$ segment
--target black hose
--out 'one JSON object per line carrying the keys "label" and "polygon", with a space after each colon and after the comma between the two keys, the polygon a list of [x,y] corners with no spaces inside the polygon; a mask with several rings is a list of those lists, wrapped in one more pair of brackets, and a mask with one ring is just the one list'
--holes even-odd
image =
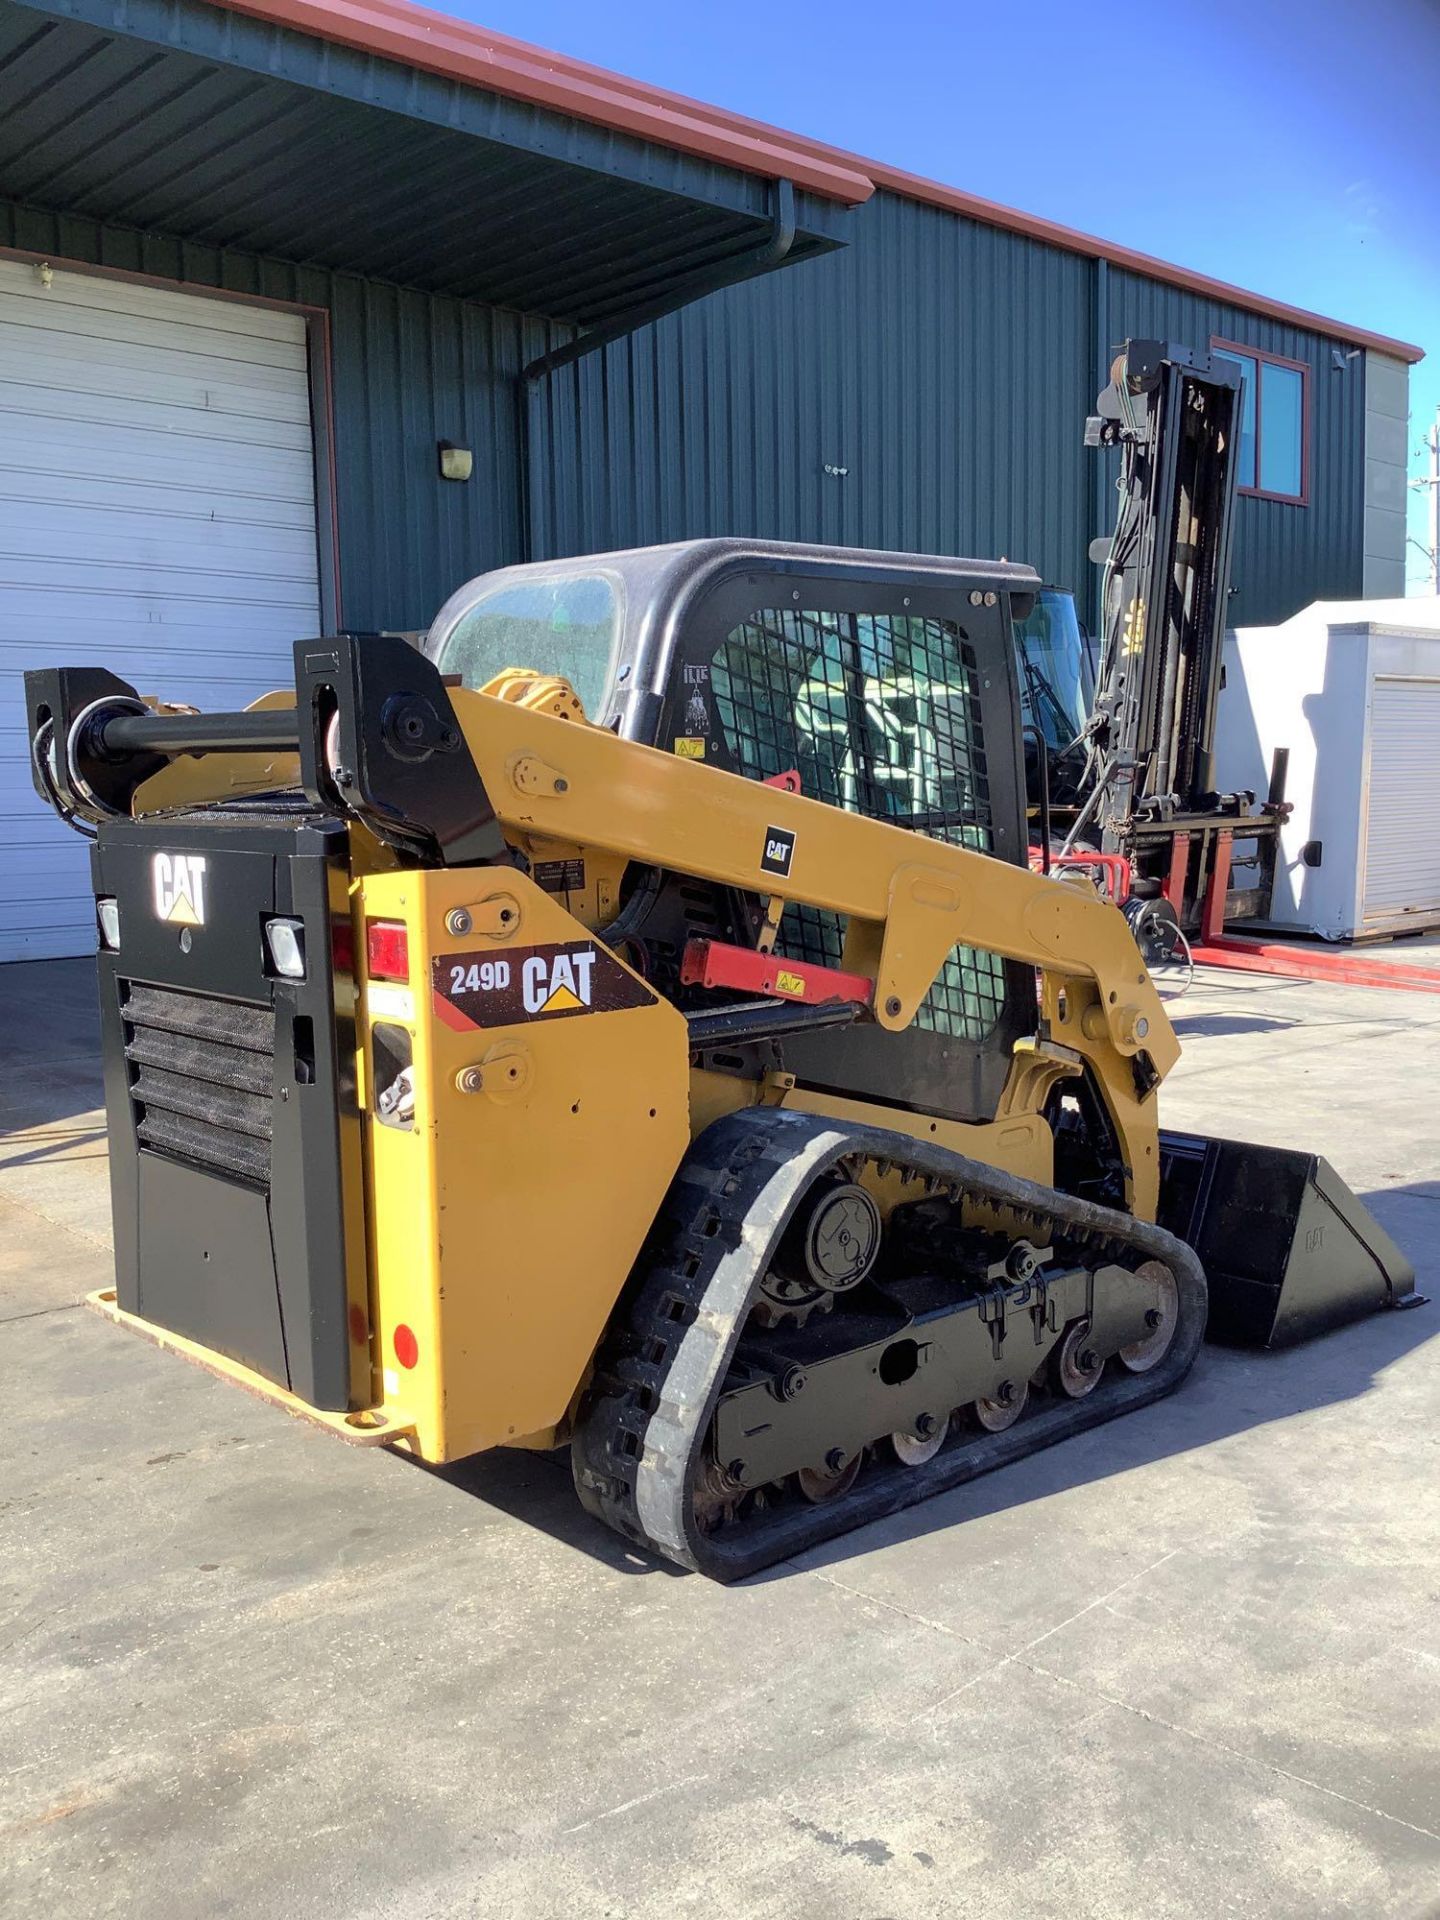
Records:
{"label": "black hose", "polygon": [[599,936],[606,945],[613,947],[637,938],[659,896],[663,870],[652,865],[641,868],[641,876],[628,899],[611,922],[599,930]]}

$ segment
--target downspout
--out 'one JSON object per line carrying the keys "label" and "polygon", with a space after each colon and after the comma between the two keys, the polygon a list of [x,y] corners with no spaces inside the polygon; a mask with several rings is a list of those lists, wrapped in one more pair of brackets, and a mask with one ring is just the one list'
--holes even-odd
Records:
{"label": "downspout", "polygon": [[796,235],[795,195],[792,181],[782,178],[772,183],[770,230],[763,243],[720,266],[688,278],[665,296],[630,310],[533,359],[523,367],[516,382],[521,476],[523,559],[535,559],[535,504],[533,492],[533,404],[539,383],[552,374],[703,297],[766,272],[781,264],[791,252]]}

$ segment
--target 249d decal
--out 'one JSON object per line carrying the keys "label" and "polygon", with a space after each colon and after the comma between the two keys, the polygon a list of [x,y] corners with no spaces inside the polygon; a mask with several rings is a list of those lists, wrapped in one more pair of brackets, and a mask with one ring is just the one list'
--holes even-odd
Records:
{"label": "249d decal", "polygon": [[654,1003],[656,995],[632,975],[598,943],[580,942],[511,949],[502,955],[472,952],[435,957],[431,967],[437,1015],[453,1028],[497,1028],[541,1019],[611,1011]]}

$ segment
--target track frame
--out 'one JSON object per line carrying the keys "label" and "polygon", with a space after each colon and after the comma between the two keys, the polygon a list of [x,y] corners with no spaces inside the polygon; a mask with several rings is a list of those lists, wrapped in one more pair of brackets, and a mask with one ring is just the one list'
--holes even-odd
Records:
{"label": "track frame", "polygon": [[[725,1582],[740,1578],[1159,1399],[1179,1385],[1192,1364],[1204,1331],[1208,1293],[1201,1265],[1190,1247],[1158,1227],[882,1128],[850,1125],[780,1109],[747,1109],[716,1122],[697,1139],[674,1182],[601,1352],[571,1447],[576,1490],[586,1509],[630,1540],[676,1563]],[[1007,1430],[952,1442],[925,1464],[863,1475],[852,1489],[810,1508],[788,1507],[706,1533],[695,1512],[696,1477],[705,1471],[711,1421],[762,1279],[792,1216],[812,1186],[857,1154],[1011,1217],[1019,1236],[1035,1241],[1057,1231],[1094,1249],[1097,1265],[1119,1258],[1158,1259],[1174,1272],[1179,1298],[1175,1336],[1163,1360],[1147,1373],[1114,1375],[1087,1397],[1045,1407]]]}

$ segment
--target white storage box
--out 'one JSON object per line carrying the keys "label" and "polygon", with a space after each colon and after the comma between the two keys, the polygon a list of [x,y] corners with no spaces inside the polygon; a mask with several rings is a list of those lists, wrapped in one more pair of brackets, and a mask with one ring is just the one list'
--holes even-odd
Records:
{"label": "white storage box", "polygon": [[[1278,627],[1242,629],[1226,638],[1225,683],[1218,705],[1215,766],[1219,789],[1250,788],[1265,797],[1274,750],[1289,748],[1288,798],[1294,810],[1282,833],[1269,925],[1335,940],[1440,928],[1440,599],[1426,598],[1312,605]],[[1240,870],[1231,884],[1253,884],[1253,877]]]}

